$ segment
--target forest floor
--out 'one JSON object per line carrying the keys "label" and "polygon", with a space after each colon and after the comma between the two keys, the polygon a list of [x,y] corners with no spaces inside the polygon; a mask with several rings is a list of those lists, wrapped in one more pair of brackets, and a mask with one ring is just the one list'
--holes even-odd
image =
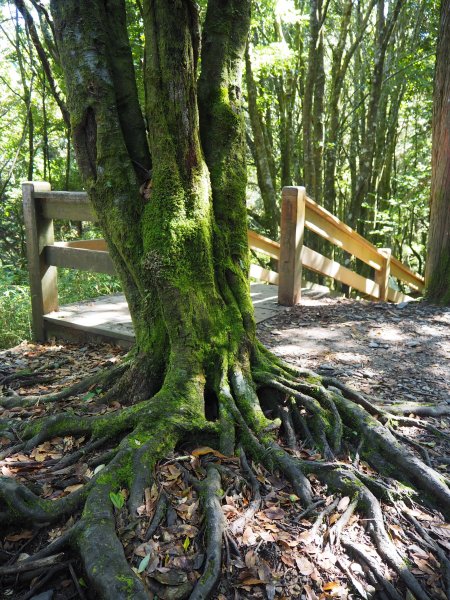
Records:
{"label": "forest floor", "polygon": [[[332,495],[317,481],[313,481],[315,494],[323,499],[314,514],[305,511],[287,481],[253,464],[262,495],[255,515],[242,530],[233,526],[251,503],[249,486],[240,473],[238,458],[225,457],[210,448],[187,443],[158,465],[157,479],[166,492],[165,516],[155,531],[147,532],[154,513],[162,507],[155,486],[148,488],[137,520],[129,515],[122,498],[113,498],[117,525],[127,558],[145,578],[157,598],[185,598],[201,569],[204,558],[202,527],[197,494],[186,482],[186,471],[201,477],[208,459],[219,462],[226,482],[222,506],[229,528],[225,537],[223,575],[215,597],[221,600],[251,598],[319,600],[325,598],[396,598],[410,598],[390,567],[382,563],[367,533],[367,523],[356,513],[351,516],[336,545],[337,524],[352,500]],[[434,417],[425,417],[433,425],[448,432],[450,423],[450,309],[418,303],[399,306],[325,298],[319,300],[305,299],[302,304],[258,325],[259,338],[268,348],[287,361],[337,378],[390,410],[410,414],[421,411],[418,406],[439,407]],[[16,569],[21,561],[64,533],[73,524],[73,517],[55,528],[14,525],[0,533],[0,598],[19,600],[63,600],[96,597],[85,585],[81,565],[68,553],[58,556],[47,564],[31,571]],[[110,346],[25,343],[0,353],[0,395],[41,395],[56,391],[121,360],[124,351]],[[444,575],[434,550],[450,552],[450,526],[438,512],[422,508],[412,503],[383,506],[391,539],[431,598],[446,599]],[[62,457],[83,448],[84,438],[55,438],[38,446],[29,454],[16,453],[5,458],[3,451],[12,443],[8,437],[0,437],[0,475],[19,479],[45,498],[57,499],[79,489],[101,466],[98,449],[62,469],[58,464]],[[50,405],[37,402],[30,408],[1,409],[0,417],[26,420],[66,410],[79,414],[96,414],[121,408],[119,401],[106,406],[99,401],[103,391],[95,386],[87,392]],[[404,433],[416,444],[412,449],[442,474],[450,476],[450,446],[421,429],[407,428]],[[301,446],[294,452],[309,461],[322,458],[317,451]],[[376,475],[369,465],[362,465],[367,474]]]}

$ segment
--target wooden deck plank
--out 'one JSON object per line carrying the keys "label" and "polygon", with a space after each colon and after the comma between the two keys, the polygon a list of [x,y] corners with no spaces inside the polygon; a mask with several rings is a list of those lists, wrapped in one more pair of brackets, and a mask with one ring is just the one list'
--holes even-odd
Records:
{"label": "wooden deck plank", "polygon": [[[115,294],[90,300],[63,306],[57,311],[46,314],[44,318],[48,337],[57,337],[77,341],[107,341],[127,347],[131,346],[134,340],[133,328],[125,297],[121,294]],[[251,284],[251,295],[255,310],[255,316],[258,323],[275,316],[286,309],[278,304],[278,286],[261,284]],[[306,283],[302,293],[309,295],[322,295],[327,294],[327,288]]]}

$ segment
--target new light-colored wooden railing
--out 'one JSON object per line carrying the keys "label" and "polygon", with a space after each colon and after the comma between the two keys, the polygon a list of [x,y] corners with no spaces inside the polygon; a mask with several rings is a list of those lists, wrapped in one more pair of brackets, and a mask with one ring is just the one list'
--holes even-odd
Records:
{"label": "new light-colored wooden railing", "polygon": [[[280,303],[289,306],[299,302],[301,293],[302,267],[331,278],[343,283],[374,300],[401,302],[412,298],[390,286],[392,279],[397,279],[410,288],[414,292],[422,293],[424,289],[424,280],[393,256],[390,249],[378,248],[307,196],[303,187],[284,187],[282,194],[281,237],[279,243],[249,231],[249,247],[279,260],[278,274],[252,265],[251,276],[279,285],[278,298]],[[374,280],[365,277],[309,248],[303,244],[305,227],[329,242],[364,262],[374,269]]]}
{"label": "new light-colored wooden railing", "polygon": [[[250,230],[248,234],[249,247],[278,261],[278,273],[255,264],[251,265],[250,276],[255,279],[278,285],[278,299],[280,304],[291,306],[298,303],[301,297],[302,267],[339,281],[373,299],[400,302],[410,297],[389,286],[390,278],[397,278],[416,292],[423,292],[423,278],[416,274],[391,255],[391,250],[377,248],[307,196],[303,187],[284,187],[282,195],[281,239],[279,243]],[[58,309],[57,266],[115,275],[115,269],[104,240],[99,239],[64,242],[55,242],[53,220],[96,221],[96,217],[86,193],[51,191],[50,184],[43,182],[27,182],[22,187],[32,310],[33,339],[45,340],[45,315]],[[305,227],[350,254],[374,268],[375,280],[368,279],[340,264],[305,246],[303,240]]]}

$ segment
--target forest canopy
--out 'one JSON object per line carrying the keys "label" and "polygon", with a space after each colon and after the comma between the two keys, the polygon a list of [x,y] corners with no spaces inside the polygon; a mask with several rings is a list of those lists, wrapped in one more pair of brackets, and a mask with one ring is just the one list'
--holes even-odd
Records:
{"label": "forest canopy", "polygon": [[[244,80],[244,94],[248,163],[248,205],[251,221],[261,232],[277,237],[280,195],[282,185],[305,185],[310,196],[381,247],[391,247],[394,254],[423,274],[427,230],[430,179],[432,92],[439,10],[436,0],[417,2],[310,2],[295,0],[262,0],[254,4]],[[1,186],[1,261],[6,266],[15,253],[24,258],[20,189],[21,180],[48,180],[55,189],[81,190],[82,185],[70,145],[68,123],[61,112],[65,89],[44,2],[26,3],[50,69],[44,69],[32,35],[27,31],[21,2],[1,2],[1,83],[2,111],[0,152]],[[144,102],[141,3],[128,2],[128,24],[140,96]],[[204,15],[206,3],[202,1],[201,19]]]}

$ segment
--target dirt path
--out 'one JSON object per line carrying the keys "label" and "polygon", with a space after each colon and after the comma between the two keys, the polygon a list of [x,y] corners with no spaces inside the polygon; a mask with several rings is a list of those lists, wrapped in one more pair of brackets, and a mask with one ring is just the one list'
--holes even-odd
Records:
{"label": "dirt path", "polygon": [[302,304],[258,325],[260,339],[278,355],[295,364],[335,376],[360,391],[376,395],[381,404],[392,406],[405,403],[443,405],[450,407],[450,309],[419,303],[395,306],[390,304],[365,302],[343,299],[322,298],[318,300],[304,299]]}

